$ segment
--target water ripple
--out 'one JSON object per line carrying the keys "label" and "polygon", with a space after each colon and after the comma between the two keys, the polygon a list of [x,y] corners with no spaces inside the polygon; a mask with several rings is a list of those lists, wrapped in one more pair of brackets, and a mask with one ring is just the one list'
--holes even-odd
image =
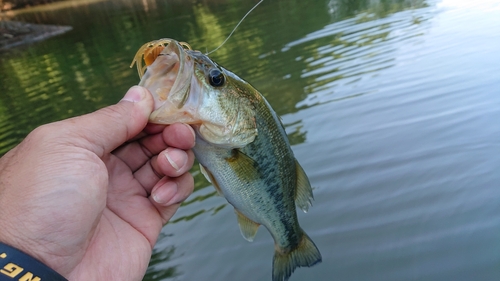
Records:
{"label": "water ripple", "polygon": [[[298,107],[305,107],[346,98],[377,92],[364,84],[368,78],[377,75],[385,69],[391,68],[397,63],[396,58],[400,46],[410,40],[414,40],[414,44],[418,43],[418,38],[424,34],[429,27],[428,21],[434,14],[434,8],[427,7],[418,9],[399,12],[377,20],[370,14],[360,14],[354,18],[331,24],[326,26],[322,29],[311,33],[298,40],[286,44],[282,51],[286,52],[293,48],[303,48],[304,55],[297,59],[305,62],[306,66],[302,72],[301,77],[312,81],[303,89],[308,94],[307,98],[297,104]],[[343,94],[336,91],[342,87]]]}

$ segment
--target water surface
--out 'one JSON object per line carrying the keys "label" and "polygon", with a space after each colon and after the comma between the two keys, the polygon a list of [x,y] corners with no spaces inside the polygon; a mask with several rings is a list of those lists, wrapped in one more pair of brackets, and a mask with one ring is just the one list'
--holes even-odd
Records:
{"label": "water surface", "polygon": [[[283,119],[297,158],[311,179],[316,199],[308,214],[299,213],[300,223],[323,253],[323,263],[311,268],[297,270],[290,280],[500,280],[500,32],[500,4],[495,1],[382,1],[286,1],[270,0],[264,2],[241,26],[225,46],[212,55],[215,60],[251,83],[263,93]],[[128,67],[137,49],[147,41],[167,37],[189,42],[195,48],[203,51],[215,48],[256,1],[122,1],[95,2],[18,14],[16,20],[73,26],[73,31],[46,41],[0,54],[0,153],[4,153],[38,125],[85,113],[116,102],[130,86],[139,83],[136,71]],[[253,243],[246,242],[240,235],[233,210],[203,178],[195,167],[196,190],[164,230],[154,252],[146,280],[271,280],[273,240],[265,229],[260,229]]]}

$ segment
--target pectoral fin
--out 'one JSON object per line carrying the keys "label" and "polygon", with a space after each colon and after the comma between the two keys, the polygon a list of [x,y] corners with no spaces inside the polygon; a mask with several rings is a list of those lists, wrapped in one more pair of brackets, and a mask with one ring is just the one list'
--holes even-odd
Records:
{"label": "pectoral fin", "polygon": [[236,208],[235,211],[240,229],[242,235],[247,241],[252,242],[257,232],[258,228],[261,225],[251,220],[244,215],[240,213]]}
{"label": "pectoral fin", "polygon": [[219,196],[223,196],[223,195],[222,191],[214,177],[211,172],[207,170],[204,166],[200,164],[200,170],[201,172],[209,182],[213,185],[217,192]]}
{"label": "pectoral fin", "polygon": [[238,177],[242,182],[250,182],[260,177],[260,174],[258,168],[258,163],[239,149],[232,149],[230,157],[226,158],[226,160]]}
{"label": "pectoral fin", "polygon": [[298,207],[302,210],[307,213],[310,206],[312,206],[313,195],[309,180],[303,169],[295,159],[296,164],[297,184],[295,191],[295,201]]}

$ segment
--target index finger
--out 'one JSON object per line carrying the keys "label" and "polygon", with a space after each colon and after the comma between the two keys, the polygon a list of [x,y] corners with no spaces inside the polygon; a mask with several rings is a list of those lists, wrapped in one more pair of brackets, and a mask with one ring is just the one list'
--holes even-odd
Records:
{"label": "index finger", "polygon": [[192,148],[194,146],[195,140],[194,130],[188,125],[180,123],[175,123],[175,124],[165,127],[162,132],[154,135],[147,135],[144,137],[135,141],[127,143],[114,151],[113,154],[127,164],[132,171],[135,171],[141,167],[154,156],[169,147],[173,147],[185,150]]}

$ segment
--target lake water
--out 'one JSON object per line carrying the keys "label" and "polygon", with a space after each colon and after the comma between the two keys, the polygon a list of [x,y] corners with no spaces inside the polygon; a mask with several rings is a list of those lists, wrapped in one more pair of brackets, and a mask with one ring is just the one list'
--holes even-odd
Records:
{"label": "lake water", "polygon": [[[300,223],[322,252],[324,262],[311,268],[298,268],[289,280],[367,280],[371,281],[414,280],[500,280],[500,2],[491,0],[479,1],[451,0],[434,1],[372,0],[288,1],[266,0],[243,23],[226,45],[211,56],[217,61],[251,83],[264,94],[283,119],[297,158],[307,173],[314,188],[315,202],[307,214],[299,213]],[[189,42],[196,50],[212,50],[220,44],[239,20],[258,1],[185,1],[124,0],[80,2],[53,9],[43,9],[14,15],[15,20],[73,26],[73,30],[58,37],[0,54],[0,154],[5,153],[38,125],[80,114],[117,102],[128,88],[139,81],[136,70],[128,67],[137,49],[147,41],[167,37]],[[164,229],[157,245],[145,280],[271,280],[273,245],[270,235],[262,228],[252,244],[241,238],[233,210],[203,178],[195,167],[196,190]]]}

